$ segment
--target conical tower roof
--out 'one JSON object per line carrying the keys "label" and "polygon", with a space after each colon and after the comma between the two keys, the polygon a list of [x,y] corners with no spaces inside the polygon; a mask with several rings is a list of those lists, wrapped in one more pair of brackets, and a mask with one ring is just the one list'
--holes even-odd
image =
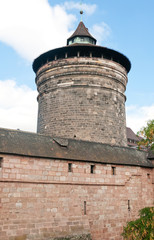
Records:
{"label": "conical tower roof", "polygon": [[81,21],[78,26],[74,33],[67,39],[67,45],[69,45],[75,43],[87,43],[96,45],[96,41],[97,41],[89,32],[87,28],[85,26],[83,22]]}

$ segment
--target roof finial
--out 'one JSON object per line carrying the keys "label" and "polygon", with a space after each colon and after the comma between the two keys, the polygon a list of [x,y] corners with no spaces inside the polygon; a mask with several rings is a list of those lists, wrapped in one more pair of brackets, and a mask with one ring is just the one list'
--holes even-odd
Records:
{"label": "roof finial", "polygon": [[80,2],[81,8],[80,12],[81,16],[81,23],[82,21],[82,17],[83,13],[82,6],[82,0],[81,0],[81,4]]}

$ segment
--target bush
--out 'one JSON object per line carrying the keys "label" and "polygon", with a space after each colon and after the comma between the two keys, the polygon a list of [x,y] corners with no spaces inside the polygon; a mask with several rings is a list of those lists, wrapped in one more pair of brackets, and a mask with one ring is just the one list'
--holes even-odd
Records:
{"label": "bush", "polygon": [[139,214],[140,218],[134,221],[131,221],[127,223],[126,228],[125,226],[122,235],[126,240],[153,240],[154,238],[154,207],[146,207],[148,208],[141,209],[139,212]]}

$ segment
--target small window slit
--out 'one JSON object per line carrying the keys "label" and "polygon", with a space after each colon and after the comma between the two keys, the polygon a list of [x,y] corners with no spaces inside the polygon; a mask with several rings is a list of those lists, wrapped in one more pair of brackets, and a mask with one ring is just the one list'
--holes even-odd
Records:
{"label": "small window slit", "polygon": [[91,166],[90,170],[91,174],[94,174],[95,166],[96,165],[91,165],[90,168]]}
{"label": "small window slit", "polygon": [[68,163],[68,172],[72,172],[72,163]]}
{"label": "small window slit", "polygon": [[112,167],[112,175],[116,175],[116,167]]}
{"label": "small window slit", "polygon": [[85,216],[87,211],[86,206],[86,201],[84,201],[84,214]]}
{"label": "small window slit", "polygon": [[131,210],[130,205],[130,200],[128,200],[128,211],[130,211]]}

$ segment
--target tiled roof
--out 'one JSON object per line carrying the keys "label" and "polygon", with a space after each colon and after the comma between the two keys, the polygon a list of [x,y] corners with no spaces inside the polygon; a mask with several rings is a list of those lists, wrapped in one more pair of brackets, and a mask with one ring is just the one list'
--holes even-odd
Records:
{"label": "tiled roof", "polygon": [[126,129],[127,131],[127,139],[136,140],[134,141],[139,141],[142,139],[138,137],[135,135],[135,134],[132,130],[132,129],[127,127]]}
{"label": "tiled roof", "polygon": [[83,141],[71,139],[53,138],[39,134],[32,133],[20,131],[4,129],[0,128],[0,154],[11,154],[27,156],[32,157],[45,158],[61,160],[67,160],[87,162],[95,162],[105,164],[111,164],[128,165],[146,167],[153,167],[151,161],[146,158],[147,153],[129,148],[130,147],[125,147],[113,146],[105,144],[93,142]]}
{"label": "tiled roof", "polygon": [[85,26],[83,22],[81,21],[78,26],[74,33],[70,36],[68,40],[74,37],[79,36],[86,36],[91,38],[95,40],[96,42],[96,39],[90,34],[88,30]]}
{"label": "tiled roof", "polygon": [[154,160],[154,149],[152,150],[150,150],[148,154],[148,159]]}

